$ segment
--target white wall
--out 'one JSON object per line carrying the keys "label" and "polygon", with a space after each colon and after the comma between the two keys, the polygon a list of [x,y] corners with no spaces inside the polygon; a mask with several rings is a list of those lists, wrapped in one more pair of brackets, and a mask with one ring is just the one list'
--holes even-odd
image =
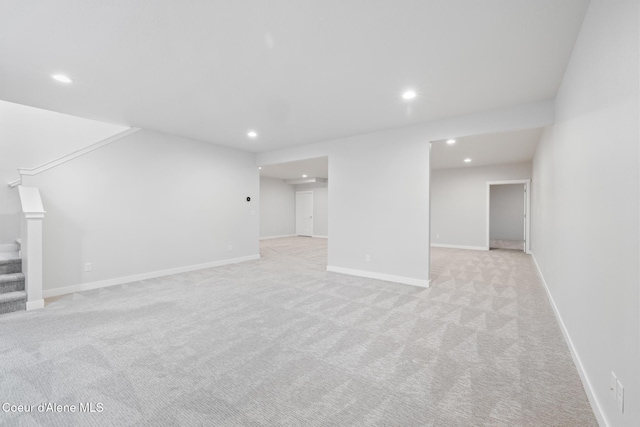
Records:
{"label": "white wall", "polygon": [[260,177],[260,238],[292,235],[295,234],[295,186],[286,183],[280,179],[265,177]]}
{"label": "white wall", "polygon": [[313,236],[322,237],[328,237],[328,187],[327,183],[314,183],[312,184],[301,184],[295,186],[295,191],[309,191],[313,192]]}
{"label": "white wall", "polygon": [[[403,128],[261,153],[256,156],[258,165],[275,164],[329,155],[328,210],[328,228],[330,232],[328,260],[328,269],[359,275],[365,275],[425,286],[428,282],[429,244],[429,142],[449,137],[534,128],[549,125],[553,119],[553,102],[541,102],[426,123]],[[367,254],[371,255],[371,262],[364,261]]]}
{"label": "white wall", "polygon": [[[259,177],[253,154],[220,147],[175,136],[148,131],[140,131],[119,141],[36,176],[26,178],[25,185],[39,186],[47,214],[44,220],[44,284],[45,296],[59,292],[60,288],[209,263],[258,255]],[[86,262],[93,263],[93,272],[83,272]]]}
{"label": "white wall", "polygon": [[[640,426],[640,397],[639,222],[639,169],[639,7],[637,1],[614,1],[592,0],[558,94],[556,104],[556,123],[545,130],[533,163],[533,180],[532,249],[579,361],[578,365],[608,426]],[[610,371],[615,372],[625,388],[625,413],[621,414],[609,389]]]}
{"label": "white wall", "polygon": [[19,179],[18,168],[32,168],[73,152],[125,130],[126,127],[99,122],[0,100],[0,244],[13,243],[20,233],[19,217],[20,205],[17,189],[8,187],[8,182]]}
{"label": "white wall", "polygon": [[506,240],[513,241],[524,241],[524,222],[525,206],[524,202],[525,190],[524,184],[509,184],[505,185],[492,185],[490,188],[490,239]]}
{"label": "white wall", "polygon": [[431,172],[431,243],[435,244],[465,247],[480,249],[486,249],[487,207],[487,181],[493,181],[523,179],[531,179],[531,163],[518,163],[514,164],[444,169],[436,169]]}

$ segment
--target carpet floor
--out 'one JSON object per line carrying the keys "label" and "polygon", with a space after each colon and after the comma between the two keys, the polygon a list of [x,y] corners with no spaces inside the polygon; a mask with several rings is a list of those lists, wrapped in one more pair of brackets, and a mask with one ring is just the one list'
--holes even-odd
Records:
{"label": "carpet floor", "polygon": [[[126,426],[130,425],[293,426],[597,426],[574,365],[529,256],[515,251],[467,251],[434,247],[432,259],[432,287],[427,289],[326,272],[326,239],[288,238],[262,241],[260,260],[176,275],[68,295],[50,302],[43,310],[0,315],[0,426]],[[14,412],[5,404],[33,406],[33,413]],[[40,403],[64,405],[51,412],[38,412]]]}

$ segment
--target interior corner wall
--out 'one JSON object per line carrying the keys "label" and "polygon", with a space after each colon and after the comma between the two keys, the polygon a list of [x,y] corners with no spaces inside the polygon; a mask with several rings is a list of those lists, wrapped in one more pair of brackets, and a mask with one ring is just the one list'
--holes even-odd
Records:
{"label": "interior corner wall", "polygon": [[490,188],[490,239],[524,242],[525,237],[524,225],[525,223],[525,184],[508,184],[506,185],[492,185]]}
{"label": "interior corner wall", "polygon": [[[639,87],[639,21],[640,11],[638,1],[614,1],[592,0],[565,73],[556,101],[556,122],[544,131],[533,162],[532,199],[532,251],[544,278],[581,373],[591,401],[602,426],[640,426],[640,306],[639,283],[640,234]],[[612,371],[624,386],[624,414],[620,410],[608,385]]]}
{"label": "interior corner wall", "polygon": [[17,188],[11,188],[6,184],[19,178],[18,168],[33,168],[83,148],[128,129],[126,127],[105,123],[0,100],[0,244],[14,243],[15,239],[20,237],[20,202]]}
{"label": "interior corner wall", "polygon": [[266,177],[260,177],[260,237],[265,238],[281,236],[287,236],[295,234],[295,186],[286,183],[281,179]]}
{"label": "interior corner wall", "polygon": [[[43,245],[44,293],[49,296],[90,285],[106,283],[157,272],[258,257],[259,226],[258,221],[259,177],[254,154],[220,147],[171,135],[143,130],[36,176],[29,177],[25,185],[39,187],[45,209]],[[92,272],[84,272],[84,264],[91,262]]]}
{"label": "interior corner wall", "polygon": [[313,194],[313,237],[328,237],[328,187],[327,183],[315,183],[313,184],[303,184],[295,185],[295,191],[311,191]]}
{"label": "interior corner wall", "polygon": [[487,181],[530,179],[532,174],[530,162],[512,164],[444,169],[436,169],[431,171],[431,241],[432,245],[438,245],[476,249],[487,249],[486,235],[487,221]]}

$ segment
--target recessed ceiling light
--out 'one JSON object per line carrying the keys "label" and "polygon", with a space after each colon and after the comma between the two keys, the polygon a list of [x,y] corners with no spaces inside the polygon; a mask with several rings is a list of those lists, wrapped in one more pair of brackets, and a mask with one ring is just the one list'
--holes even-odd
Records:
{"label": "recessed ceiling light", "polygon": [[66,83],[72,83],[73,81],[72,79],[67,76],[60,74],[56,74],[51,76],[53,79],[59,82]]}
{"label": "recessed ceiling light", "polygon": [[247,134],[248,137],[252,138],[256,138],[258,136],[257,132],[253,131],[249,131]]}
{"label": "recessed ceiling light", "polygon": [[260,170],[263,168],[259,167],[257,168]]}
{"label": "recessed ceiling light", "polygon": [[410,100],[415,98],[417,95],[415,91],[411,90],[407,90],[402,94],[402,98],[406,100]]}
{"label": "recessed ceiling light", "polygon": [[452,145],[456,143],[456,140],[454,139],[448,139],[447,142],[447,144]]}
{"label": "recessed ceiling light", "polygon": [[307,175],[305,174],[302,175],[303,178],[307,178]]}
{"label": "recessed ceiling light", "polygon": [[472,161],[471,160],[470,158],[466,158],[465,160],[464,158],[464,162],[468,163]]}

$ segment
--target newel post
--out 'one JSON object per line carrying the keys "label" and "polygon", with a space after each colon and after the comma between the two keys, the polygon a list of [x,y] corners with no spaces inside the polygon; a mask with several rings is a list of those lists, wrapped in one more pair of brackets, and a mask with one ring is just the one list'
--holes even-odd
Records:
{"label": "newel post", "polygon": [[45,213],[38,188],[19,186],[18,188],[22,207],[21,232],[22,267],[25,278],[25,287],[27,294],[26,310],[32,310],[44,307],[43,290],[43,219]]}

